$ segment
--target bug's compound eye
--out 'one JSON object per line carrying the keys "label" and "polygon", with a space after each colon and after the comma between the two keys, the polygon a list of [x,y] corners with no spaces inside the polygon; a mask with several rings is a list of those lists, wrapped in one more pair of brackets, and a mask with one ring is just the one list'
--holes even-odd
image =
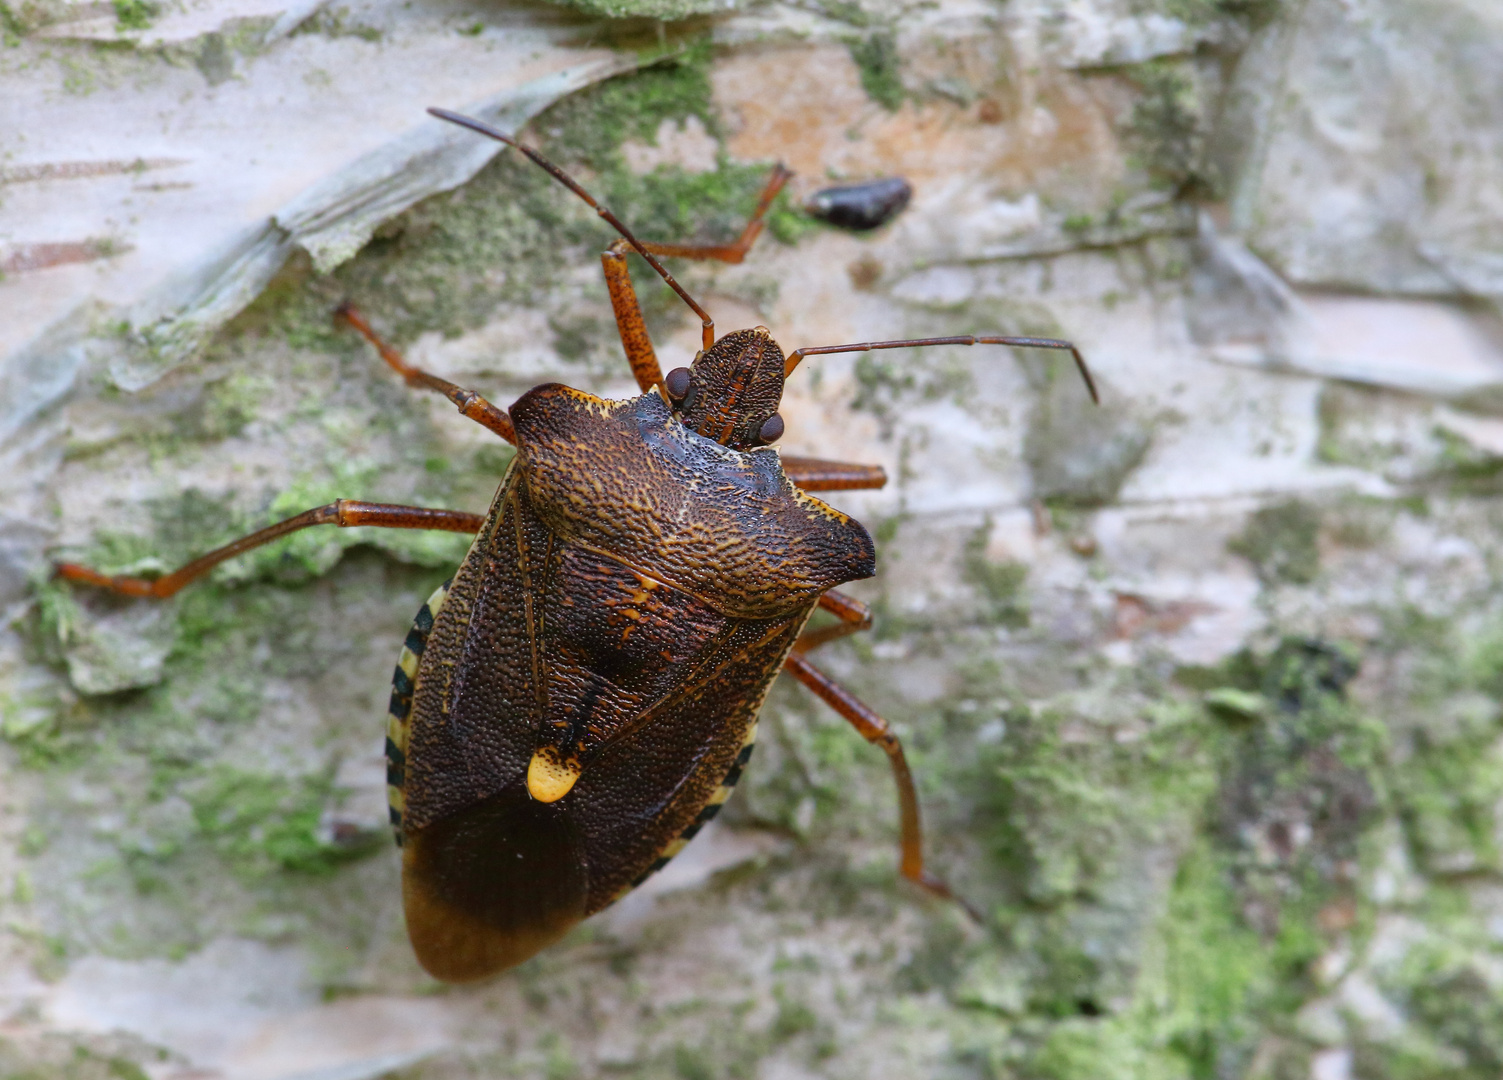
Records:
{"label": "bug's compound eye", "polygon": [[774,414],[761,424],[758,437],[761,443],[768,444],[775,442],[783,435],[785,428],[784,422],[779,414]]}
{"label": "bug's compound eye", "polygon": [[682,402],[690,390],[692,377],[689,369],[685,367],[678,367],[668,372],[664,379],[664,388],[670,400],[677,404]]}

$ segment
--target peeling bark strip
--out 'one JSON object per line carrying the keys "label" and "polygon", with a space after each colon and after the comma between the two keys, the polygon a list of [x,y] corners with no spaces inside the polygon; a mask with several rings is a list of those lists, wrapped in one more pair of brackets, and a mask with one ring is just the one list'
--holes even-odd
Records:
{"label": "peeling bark strip", "polygon": [[109,238],[92,238],[80,241],[73,241],[16,245],[0,259],[0,274],[18,274],[70,264],[87,262],[119,255],[132,250],[134,246]]}
{"label": "peeling bark strip", "polygon": [[131,160],[65,161],[0,167],[0,184],[6,184],[59,179],[73,179],[138,173],[153,169],[178,167],[190,163],[188,159],[162,158],[138,158]]}
{"label": "peeling bark strip", "polygon": [[[90,302],[64,317],[0,365],[0,402],[22,404],[0,415],[0,433],[10,433],[67,392],[87,350],[103,362],[116,386],[131,393],[145,388],[188,359],[220,327],[256,297],[299,245],[309,252],[321,272],[327,272],[357,252],[379,225],[431,194],[456,188],[480,170],[500,148],[426,120],[304,191],[271,218],[225,240],[197,264],[165,282],[125,311]],[[638,66],[633,54],[613,54],[578,64],[464,106],[467,112],[512,131],[567,94]],[[117,327],[123,319],[135,330],[129,340],[112,332],[96,335],[97,326]]]}

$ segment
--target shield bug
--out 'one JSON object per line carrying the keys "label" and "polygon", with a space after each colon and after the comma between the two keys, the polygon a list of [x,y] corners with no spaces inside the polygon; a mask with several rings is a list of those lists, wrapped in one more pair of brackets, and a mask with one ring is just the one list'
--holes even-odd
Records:
{"label": "shield bug", "polygon": [[[962,336],[799,348],[786,356],[764,326],[717,336],[710,316],[665,269],[658,256],[741,261],[790,173],[777,166],[739,240],[721,245],[643,243],[564,172],[509,136],[471,118],[433,109],[435,115],[515,147],[585,201],[620,234],[601,259],[624,350],[643,396],[612,402],[556,383],[536,387],[504,411],[475,393],[411,366],[348,304],[340,313],[410,385],[443,393],[469,417],[518,448],[487,514],[339,500],[251,534],[159,578],[110,577],[72,563],[57,566],[59,577],[133,596],[166,598],[230,557],[314,524],[448,530],[476,536],[459,570],[421,607],[400,653],[393,680],[386,747],[391,821],[402,852],[404,905],[410,939],[422,967],[444,981],[472,981],[521,962],[636,886],[667,862],[720,810],[752,753],[760,705],[778,672],[786,669],[888,755],[900,799],[901,875],[941,898],[951,891],[924,868],[918,801],[901,744],[886,721],[807,660],[815,647],[871,625],[868,608],[836,587],[874,574],[874,543],[861,525],[808,492],[881,487],[886,477],[879,467],[782,456],[770,446],[784,431],[778,408],[785,380],[806,356],[913,346],[995,344],[1069,350],[1095,398],[1088,370],[1072,344],[1052,339]],[[627,251],[638,252],[703,321],[703,347],[690,366],[662,374],[626,268]],[[832,626],[805,629],[816,607],[838,617]]]}

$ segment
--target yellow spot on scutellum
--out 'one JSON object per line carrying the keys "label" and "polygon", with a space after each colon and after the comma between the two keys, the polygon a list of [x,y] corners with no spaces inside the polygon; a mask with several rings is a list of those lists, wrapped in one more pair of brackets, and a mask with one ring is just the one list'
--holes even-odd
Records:
{"label": "yellow spot on scutellum", "polygon": [[539,802],[552,803],[562,798],[570,791],[581,774],[581,766],[576,758],[563,759],[553,747],[547,747],[535,752],[529,764],[527,775],[527,784],[530,795]]}

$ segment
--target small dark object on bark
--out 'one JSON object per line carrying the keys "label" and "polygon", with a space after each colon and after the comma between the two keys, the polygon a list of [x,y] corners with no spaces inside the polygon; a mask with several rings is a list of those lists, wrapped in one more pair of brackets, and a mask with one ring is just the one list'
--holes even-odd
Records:
{"label": "small dark object on bark", "polygon": [[874,230],[890,222],[908,205],[912,195],[912,186],[899,176],[857,184],[824,188],[808,198],[804,208],[814,216],[831,224],[856,231]]}

